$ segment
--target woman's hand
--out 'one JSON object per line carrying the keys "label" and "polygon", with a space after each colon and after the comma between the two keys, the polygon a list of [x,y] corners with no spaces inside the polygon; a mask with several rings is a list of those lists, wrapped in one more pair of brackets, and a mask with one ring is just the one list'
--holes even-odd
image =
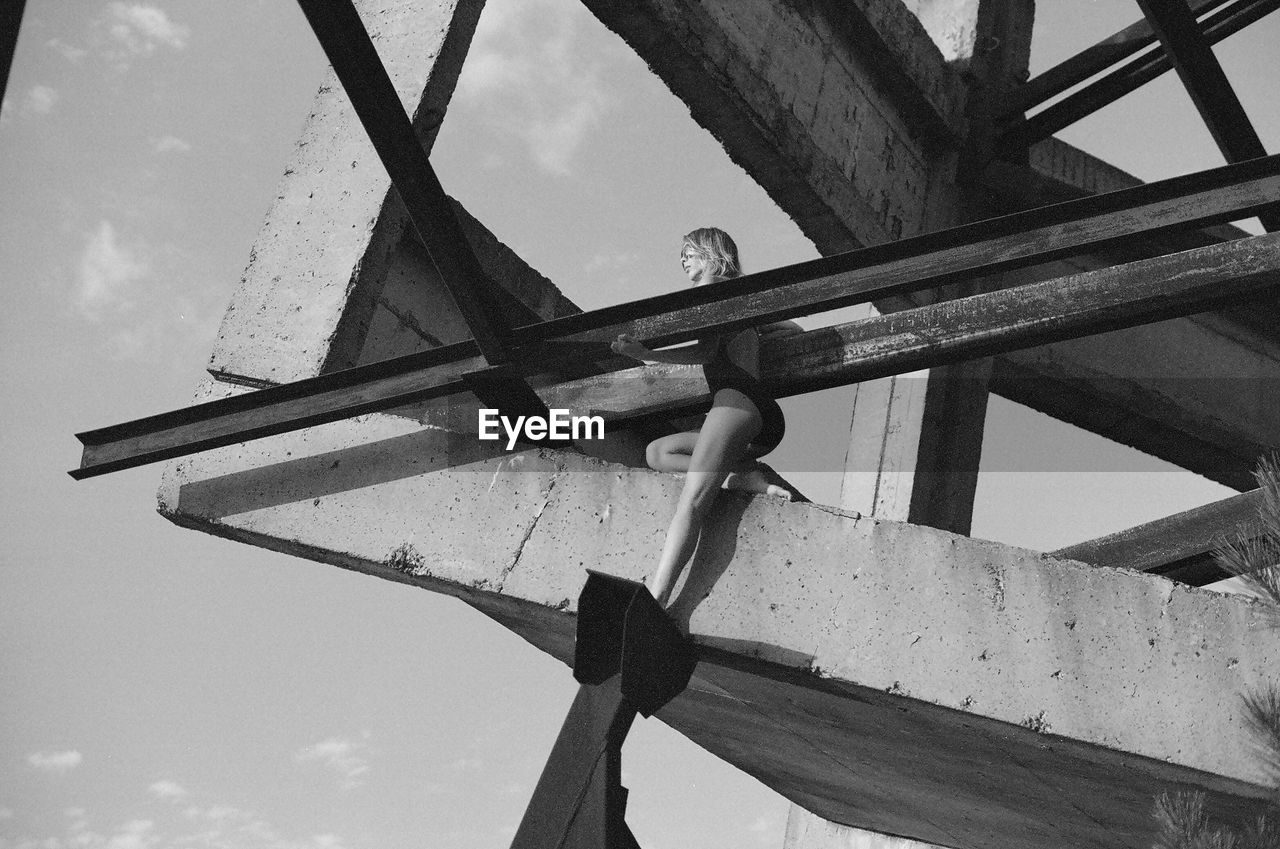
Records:
{"label": "woman's hand", "polygon": [[653,352],[628,334],[618,334],[617,339],[611,343],[611,350],[616,353],[642,360],[650,358]]}
{"label": "woman's hand", "polygon": [[805,331],[796,321],[787,320],[770,323],[757,329],[761,340],[772,340],[797,335]]}

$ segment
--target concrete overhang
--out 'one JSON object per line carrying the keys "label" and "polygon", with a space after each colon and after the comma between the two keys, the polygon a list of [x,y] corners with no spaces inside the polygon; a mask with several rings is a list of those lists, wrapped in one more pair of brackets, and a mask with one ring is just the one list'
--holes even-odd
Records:
{"label": "concrete overhang", "polygon": [[[1051,559],[1036,552],[906,524],[868,519],[809,504],[727,495],[718,501],[707,539],[678,594],[675,611],[689,625],[700,656],[690,688],[658,714],[663,721],[804,807],[831,821],[944,846],[980,849],[1058,849],[1062,846],[1131,848],[1151,839],[1153,799],[1164,789],[1203,789],[1215,815],[1246,816],[1268,792],[1241,711],[1241,697],[1267,683],[1280,663],[1280,635],[1270,607],[1246,598],[1181,586],[1160,577]],[[681,485],[678,479],[562,451],[536,450],[507,454],[493,443],[423,426],[405,417],[377,414],[186,458],[167,466],[160,496],[160,512],[180,525],[458,597],[562,661],[571,658],[576,601],[587,567],[638,580],[652,568]],[[213,396],[239,390],[211,382]]]}

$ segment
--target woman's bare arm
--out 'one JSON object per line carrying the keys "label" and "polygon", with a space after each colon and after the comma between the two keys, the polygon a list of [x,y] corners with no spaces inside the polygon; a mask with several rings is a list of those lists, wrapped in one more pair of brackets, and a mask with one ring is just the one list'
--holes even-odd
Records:
{"label": "woman's bare arm", "polygon": [[613,351],[642,361],[675,364],[704,364],[710,362],[715,352],[714,342],[710,340],[701,340],[692,345],[655,351],[648,348],[627,334],[622,334],[610,345]]}
{"label": "woman's bare arm", "polygon": [[770,323],[757,328],[761,339],[767,340],[797,335],[804,332],[804,328],[796,322],[791,320],[784,320]]}

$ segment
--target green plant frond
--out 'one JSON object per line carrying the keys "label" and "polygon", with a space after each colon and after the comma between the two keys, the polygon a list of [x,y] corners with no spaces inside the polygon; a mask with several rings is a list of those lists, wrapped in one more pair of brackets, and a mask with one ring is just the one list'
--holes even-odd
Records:
{"label": "green plant frond", "polygon": [[1273,540],[1280,540],[1280,455],[1273,454],[1260,459],[1254,473],[1262,496],[1259,513],[1263,531]]}
{"label": "green plant frond", "polygon": [[1223,570],[1242,579],[1252,592],[1280,606],[1280,570],[1275,567],[1280,561],[1280,543],[1267,536],[1251,536],[1246,532],[1241,532],[1237,539],[1222,546],[1214,552],[1215,563]]}
{"label": "green plant frond", "polygon": [[1241,836],[1238,849],[1277,849],[1280,845],[1280,821],[1273,815],[1261,814],[1253,823],[1248,826]]}
{"label": "green plant frond", "polygon": [[1182,792],[1171,794],[1165,792],[1158,797],[1155,804],[1155,816],[1157,823],[1157,834],[1152,849],[1238,849],[1236,835],[1228,830],[1209,827],[1204,815],[1204,794],[1200,792]]}
{"label": "green plant frond", "polygon": [[[1254,738],[1274,794],[1266,810],[1251,824],[1239,826],[1239,831],[1209,825],[1204,812],[1205,795],[1200,792],[1163,793],[1156,799],[1154,814],[1158,831],[1151,849],[1280,849],[1280,683],[1270,683],[1242,696],[1245,722]],[[1234,540],[1225,541],[1214,553],[1214,559],[1223,570],[1242,579],[1253,592],[1280,607],[1280,454],[1261,458],[1254,473],[1261,494],[1256,522],[1235,529]]]}
{"label": "green plant frond", "polygon": [[1184,793],[1170,794],[1166,792],[1156,798],[1154,814],[1157,826],[1157,834],[1153,849],[1185,849],[1194,835],[1203,828],[1203,804],[1204,798],[1202,793]]}
{"label": "green plant frond", "polygon": [[1252,592],[1280,606],[1280,457],[1272,455],[1260,459],[1254,473],[1261,494],[1257,524],[1237,530],[1234,540],[1226,542],[1213,552],[1215,561],[1222,570],[1242,579]]}

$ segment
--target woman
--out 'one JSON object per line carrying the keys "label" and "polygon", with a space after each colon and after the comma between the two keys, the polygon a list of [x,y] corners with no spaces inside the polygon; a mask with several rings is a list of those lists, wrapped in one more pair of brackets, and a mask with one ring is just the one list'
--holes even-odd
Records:
{"label": "woman", "polygon": [[[786,427],[776,401],[765,392],[758,379],[759,335],[753,328],[701,340],[696,345],[654,352],[624,333],[611,346],[615,352],[650,362],[702,365],[713,401],[701,430],[665,436],[647,445],[646,463],[654,470],[686,474],[675,516],[669,527],[659,565],[649,582],[649,590],[661,606],[666,607],[679,574],[695,550],[702,525],[721,487],[791,498],[789,491],[769,483],[756,460],[779,445]],[[681,252],[681,264],[694,287],[741,276],[737,247],[725,231],[702,227],[685,236]],[[780,326],[783,333],[798,327],[789,321]]]}

